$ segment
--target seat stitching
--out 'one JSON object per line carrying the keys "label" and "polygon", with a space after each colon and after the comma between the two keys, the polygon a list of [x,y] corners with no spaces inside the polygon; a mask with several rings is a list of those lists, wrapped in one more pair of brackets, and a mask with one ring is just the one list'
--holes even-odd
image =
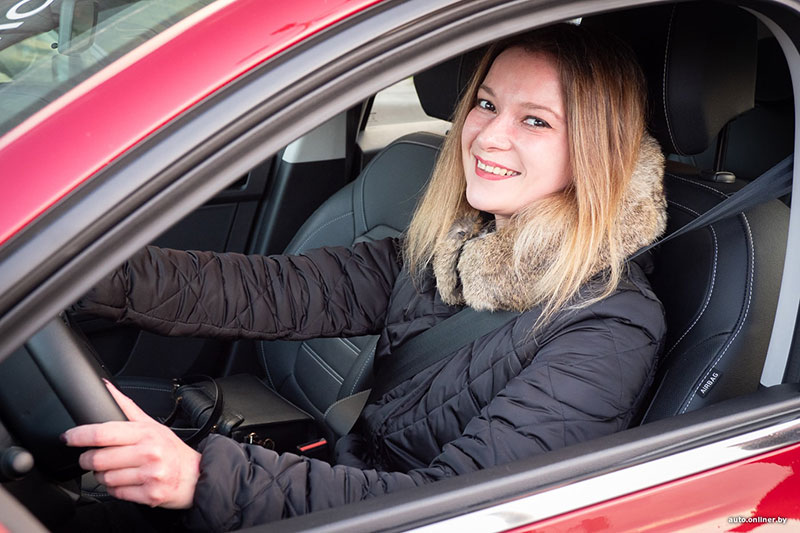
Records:
{"label": "seat stitching", "polygon": [[295,248],[296,253],[302,252],[306,243],[318,233],[331,224],[341,219],[349,216],[353,214],[352,210],[335,218],[327,222],[312,232],[300,245]]}
{"label": "seat stitching", "polygon": [[[703,316],[710,302],[715,285],[718,260],[718,243],[716,233],[712,225],[706,227],[713,233],[712,234],[714,245],[714,254],[711,283],[710,288],[702,309],[694,321],[685,331],[666,353],[664,357],[668,356],[680,343],[699,321]],[[697,212],[690,208],[682,205],[674,201],[670,200],[668,202],[692,213],[697,217],[700,215]]]}
{"label": "seat stitching", "polygon": [[303,342],[300,349],[304,349],[318,365],[333,378],[340,386],[344,380],[327,364],[324,360],[319,354],[310,347],[307,343]]}
{"label": "seat stitching", "polygon": [[327,420],[328,415],[331,410],[337,405],[349,399],[352,395],[337,400],[328,407],[323,414],[323,420]]}
{"label": "seat stitching", "polygon": [[668,32],[665,45],[664,63],[662,81],[662,97],[664,110],[665,120],[672,144],[680,155],[683,155],[673,136],[670,120],[667,108],[667,69],[669,54],[669,48],[671,33],[676,7],[674,5],[669,19]]}
{"label": "seat stitching", "polygon": [[364,371],[368,365],[376,350],[377,344],[375,344],[371,350],[371,356],[366,357],[362,364],[361,368],[356,379],[353,383],[350,391],[350,395],[354,394],[356,385],[358,384],[362,376]]}
{"label": "seat stitching", "polygon": [[[750,273],[748,283],[748,293],[747,303],[744,312],[737,328],[734,334],[730,339],[722,351],[715,359],[710,366],[709,370],[714,368],[719,362],[733,343],[739,333],[742,329],[748,315],[751,303],[754,273],[754,243],[750,226],[746,216],[743,212],[742,215],[747,232],[750,244]],[[681,414],[686,412],[696,395],[698,387],[695,387],[685,407],[681,410]]]}
{"label": "seat stitching", "polygon": [[669,172],[665,172],[665,174],[671,177],[684,182],[690,185],[703,188],[713,192],[719,196],[721,196],[726,199],[729,195],[725,193],[706,184],[700,183],[694,181],[675,174]]}
{"label": "seat stitching", "polygon": [[430,144],[420,140],[404,139],[396,144],[406,144],[419,146],[425,148],[429,148],[437,152],[441,152],[441,146],[439,145]]}
{"label": "seat stitching", "polygon": [[339,341],[347,348],[351,351],[357,355],[360,354],[360,349],[359,349],[352,343],[343,338],[339,337],[335,339]]}

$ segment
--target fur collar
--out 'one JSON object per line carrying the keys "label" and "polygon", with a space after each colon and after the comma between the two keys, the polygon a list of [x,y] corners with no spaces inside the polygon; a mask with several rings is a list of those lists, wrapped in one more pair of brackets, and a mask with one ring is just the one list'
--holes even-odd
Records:
{"label": "fur collar", "polygon": [[[444,302],[451,305],[466,305],[479,310],[504,310],[524,311],[541,304],[545,299],[538,283],[551,263],[555,252],[563,241],[572,219],[565,215],[564,201],[557,196],[539,202],[533,216],[515,217],[500,230],[494,231],[477,217],[455,221],[446,238],[437,245],[433,260],[433,267],[438,289]],[[666,203],[663,192],[664,158],[657,142],[645,133],[640,149],[637,164],[624,197],[618,224],[618,257],[611,257],[607,246],[592,269],[592,274],[597,274],[616,261],[620,262],[640,248],[654,241],[666,228]],[[525,235],[525,260],[515,265],[514,249],[521,244],[521,235]]]}

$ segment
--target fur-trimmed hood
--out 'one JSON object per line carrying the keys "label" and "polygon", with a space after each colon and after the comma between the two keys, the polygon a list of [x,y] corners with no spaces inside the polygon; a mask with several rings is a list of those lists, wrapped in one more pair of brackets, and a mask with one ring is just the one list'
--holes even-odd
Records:
{"label": "fur-trimmed hood", "polygon": [[[444,302],[453,305],[466,305],[479,310],[505,310],[524,311],[539,305],[546,299],[538,282],[550,267],[556,251],[563,243],[573,221],[564,215],[564,199],[558,195],[539,201],[532,216],[512,218],[502,229],[494,231],[477,217],[457,220],[444,240],[437,245],[433,260],[433,267],[438,289]],[[591,271],[592,276],[609,267],[613,261],[622,261],[640,248],[654,241],[666,229],[666,202],[663,191],[664,157],[657,142],[645,133],[640,148],[637,163],[627,189],[624,193],[618,223],[617,257],[611,258],[608,245],[601,252]],[[524,261],[515,261],[515,246],[521,246],[521,235],[525,236]]]}

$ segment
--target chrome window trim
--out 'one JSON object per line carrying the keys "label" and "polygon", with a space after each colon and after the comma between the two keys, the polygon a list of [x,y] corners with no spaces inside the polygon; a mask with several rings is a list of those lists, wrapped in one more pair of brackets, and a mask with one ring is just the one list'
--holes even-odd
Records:
{"label": "chrome window trim", "polygon": [[485,533],[499,532],[535,523],[542,520],[676,480],[749,458],[783,447],[800,442],[800,417],[795,419],[657,459],[523,497],[487,508],[431,524],[412,530],[416,532],[432,533],[456,531],[481,531]]}

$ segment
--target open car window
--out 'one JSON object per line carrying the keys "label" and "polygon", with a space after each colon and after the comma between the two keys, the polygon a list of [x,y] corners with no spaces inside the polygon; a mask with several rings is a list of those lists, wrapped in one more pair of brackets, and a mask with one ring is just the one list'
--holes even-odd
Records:
{"label": "open car window", "polygon": [[[141,143],[121,165],[109,167],[96,188],[80,189],[63,209],[65,219],[40,223],[41,235],[83,226],[64,222],[67,215],[90,217],[88,208],[118,205],[113,213],[123,222],[100,220],[101,230],[77,243],[89,249],[56,275],[28,308],[41,315],[59,299],[63,303],[87,288],[87,279],[117,263],[148,239],[170,248],[267,254],[284,250],[284,240],[308,247],[337,244],[322,241],[334,229],[350,228],[352,190],[335,193],[383,155],[381,151],[397,141],[433,152],[437,146],[424,144],[450,130],[448,121],[428,117],[421,107],[413,83],[418,67],[405,66],[397,72],[355,75],[369,61],[348,59],[350,82],[331,81],[308,66],[334,45],[322,40],[324,46],[289,53],[233,83],[154,135],[152,143]],[[709,469],[729,464],[797,442],[792,435],[798,413],[796,377],[787,375],[777,387],[758,387],[759,360],[746,365],[754,392],[750,396],[734,373],[745,364],[722,369],[713,366],[698,386],[690,382],[692,411],[680,416],[663,410],[654,421],[617,434],[399,494],[299,518],[277,526],[283,530],[298,530],[325,522],[330,530],[398,529],[452,517],[440,530],[474,529],[482,517],[466,513],[478,509],[503,527],[516,526],[669,482]],[[0,134],[107,64],[209,2],[159,2],[151,0],[104,2],[87,48],[80,44],[84,31],[75,31],[75,48],[65,54],[59,53],[59,27],[29,26],[30,32],[20,39],[5,34],[3,14],[16,5],[20,12],[47,4],[40,13],[58,17],[61,2],[0,0]],[[716,139],[705,152],[689,157],[670,154],[673,211],[680,211],[702,192],[714,200],[756,177],[794,149],[794,96],[784,55],[777,38],[760,28],[758,73],[771,91],[756,91],[754,108],[728,123],[721,152]],[[704,327],[700,315],[717,318],[721,307],[736,309],[729,301],[742,294],[741,316],[772,326],[772,312],[749,298],[753,267],[758,277],[771,268],[771,290],[780,290],[783,255],[760,259],[768,241],[785,243],[785,218],[769,220],[767,236],[756,229],[766,210],[705,230],[707,257],[676,247],[674,268],[655,268],[655,277],[662,276],[659,294],[686,318],[682,328],[672,328],[673,340],[666,352]],[[162,377],[170,394],[172,377],[202,373],[221,379],[246,372],[268,381],[262,364],[270,350],[247,340],[230,346],[214,340],[157,338],[130,328],[119,331],[91,316],[78,323],[113,375],[151,381]],[[319,368],[306,365],[298,375],[312,384],[313,392],[323,390],[321,374],[343,381],[361,347],[349,340],[332,342],[342,349],[326,360],[315,350]],[[157,178],[171,186],[139,206],[123,202],[125,191],[156,190],[146,179],[154,160],[168,169]],[[763,358],[767,345],[759,347],[738,324],[718,347],[723,356],[738,350],[735,341]],[[379,202],[367,203],[370,217],[383,216],[402,199],[396,186],[402,179],[386,179],[393,185]],[[716,168],[718,158],[721,169],[734,173],[739,183],[702,182],[693,173]],[[407,181],[412,163],[422,166],[422,158],[405,155],[386,164]],[[675,287],[691,286],[710,278],[714,289],[689,302]],[[736,230],[748,255],[732,257],[719,243]],[[785,305],[792,313],[779,312],[775,330],[793,331],[797,299]],[[746,273],[744,290],[732,290],[723,284],[725,274],[737,269]],[[329,196],[342,212],[321,211],[316,225],[299,228]],[[340,24],[340,37],[380,27],[375,20],[365,20],[363,26]],[[686,374],[701,357],[691,354],[675,364],[670,376]],[[732,400],[694,411],[697,405],[730,388]],[[323,94],[298,89],[316,75],[328,84]],[[228,126],[215,145],[198,145],[199,133],[221,131]],[[715,490],[715,499],[689,498],[697,507],[735,499]],[[654,514],[640,523],[659,521],[657,505],[639,504],[640,512]],[[772,60],[784,62],[778,74],[762,68]],[[63,256],[78,245],[59,236]],[[789,273],[797,255],[790,246],[785,259]],[[721,440],[753,429],[746,441]],[[778,366],[782,377],[789,351],[786,347]],[[719,452],[736,446],[745,451],[735,456]],[[99,48],[101,30],[108,29],[108,43]],[[785,297],[798,287],[783,280]],[[788,56],[793,71],[797,69],[796,54]],[[677,161],[693,165],[682,174]],[[765,291],[761,281],[755,283],[755,294]],[[26,270],[35,262],[19,260]],[[575,492],[555,492],[556,485]],[[81,69],[71,70],[74,56]],[[256,132],[248,142],[244,130]],[[507,501],[510,507],[491,507]]]}
{"label": "open car window", "polygon": [[117,0],[98,2],[83,0],[3,0],[0,4],[0,134],[5,133],[54,99],[118,58],[157,35],[172,25],[214,0]]}

